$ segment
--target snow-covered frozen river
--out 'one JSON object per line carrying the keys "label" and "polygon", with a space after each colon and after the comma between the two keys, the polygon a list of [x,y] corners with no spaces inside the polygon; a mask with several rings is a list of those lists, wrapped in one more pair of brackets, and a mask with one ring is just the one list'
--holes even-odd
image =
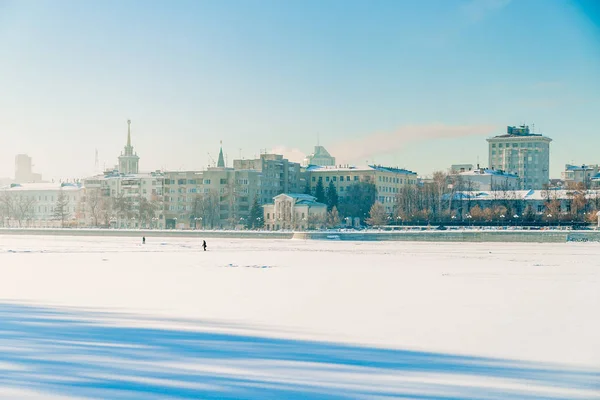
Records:
{"label": "snow-covered frozen river", "polygon": [[492,243],[327,242],[290,240],[209,240],[207,253],[202,251],[199,239],[149,238],[145,245],[133,238],[0,236],[0,398],[229,398],[278,398],[555,399],[600,398],[600,243],[531,244]]}

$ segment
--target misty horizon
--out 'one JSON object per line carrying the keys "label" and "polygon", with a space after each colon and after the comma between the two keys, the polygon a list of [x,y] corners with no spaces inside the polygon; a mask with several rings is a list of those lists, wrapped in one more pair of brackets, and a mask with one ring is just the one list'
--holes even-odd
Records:
{"label": "misty horizon", "polygon": [[528,124],[552,140],[549,175],[557,178],[566,163],[584,164],[600,162],[596,150],[600,145],[597,111],[600,106],[600,36],[598,8],[592,1],[575,0],[565,2],[476,0],[470,1],[381,2],[375,5],[361,2],[208,2],[146,3],[2,2],[0,8],[4,87],[0,102],[0,178],[14,178],[14,156],[27,153],[45,180],[81,178],[96,173],[95,150],[101,170],[114,167],[126,141],[128,119],[132,119],[132,143],[140,159],[140,170],[203,170],[218,153],[220,140],[230,165],[235,158],[255,158],[264,150],[279,153],[298,162],[319,142],[342,164],[374,163],[407,168],[425,177],[456,163],[488,164],[486,138],[503,133],[508,125]]}

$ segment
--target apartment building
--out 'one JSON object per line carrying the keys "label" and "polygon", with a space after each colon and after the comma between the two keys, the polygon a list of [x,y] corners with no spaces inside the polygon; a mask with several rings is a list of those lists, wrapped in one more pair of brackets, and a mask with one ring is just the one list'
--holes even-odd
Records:
{"label": "apartment building", "polygon": [[390,213],[393,212],[396,194],[406,185],[416,185],[417,181],[417,173],[404,169],[372,165],[360,167],[352,166],[324,167],[320,166],[311,166],[307,168],[307,173],[313,195],[320,180],[325,188],[332,182],[335,186],[340,199],[345,198],[350,186],[359,182],[367,182],[375,184],[378,194],[377,200],[386,206],[386,211]]}
{"label": "apartment building", "polygon": [[520,185],[522,189],[528,190],[530,189],[539,190],[549,183],[549,161],[550,151],[549,144],[553,140],[540,134],[531,133],[529,126],[523,125],[518,127],[508,126],[506,134],[500,135],[487,139],[489,146],[489,168],[493,170],[501,170],[518,176],[521,181]]}
{"label": "apartment building", "polygon": [[259,199],[261,204],[265,204],[272,203],[274,196],[283,193],[296,193],[304,191],[305,181],[301,167],[299,163],[292,162],[280,155],[276,154],[261,154],[259,159],[250,159],[234,160],[233,168],[236,170],[252,170],[260,172],[260,195]]}

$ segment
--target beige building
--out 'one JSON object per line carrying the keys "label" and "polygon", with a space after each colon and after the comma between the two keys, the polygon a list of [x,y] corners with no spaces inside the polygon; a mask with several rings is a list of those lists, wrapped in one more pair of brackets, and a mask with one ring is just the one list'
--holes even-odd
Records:
{"label": "beige building", "polygon": [[530,189],[539,190],[549,183],[549,144],[553,140],[540,134],[531,133],[528,126],[523,125],[519,127],[507,126],[507,133],[487,139],[489,146],[489,169],[505,171],[509,173],[517,175],[521,181],[520,185],[522,189],[528,190]]}
{"label": "beige building", "polygon": [[327,209],[325,204],[316,202],[315,197],[305,194],[281,194],[273,198],[273,204],[263,205],[265,229],[270,230],[296,230],[321,229],[325,224]]}
{"label": "beige building", "polygon": [[326,189],[331,182],[335,185],[340,200],[345,198],[350,186],[359,182],[367,182],[375,184],[377,191],[377,200],[384,205],[388,213],[392,213],[394,207],[396,195],[400,192],[403,187],[407,185],[416,185],[417,181],[417,173],[403,169],[370,165],[371,166],[358,167],[350,166],[328,167],[311,166],[307,168],[308,177],[313,195],[320,179]]}

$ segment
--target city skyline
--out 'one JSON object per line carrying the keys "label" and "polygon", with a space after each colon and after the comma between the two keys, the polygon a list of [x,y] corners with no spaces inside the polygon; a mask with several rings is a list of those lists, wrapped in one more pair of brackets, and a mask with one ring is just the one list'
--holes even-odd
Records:
{"label": "city skyline", "polygon": [[273,150],[299,163],[319,141],[342,164],[375,163],[412,169],[423,176],[461,162],[488,164],[486,138],[502,133],[507,125],[535,124],[535,131],[552,138],[550,177],[559,177],[566,163],[597,163],[600,132],[596,110],[600,108],[600,41],[598,6],[589,1],[531,2],[491,0],[477,1],[380,2],[375,5],[362,2],[200,2],[154,3],[146,8],[141,2],[88,4],[66,1],[54,3],[0,2],[1,51],[6,62],[0,66],[0,76],[7,77],[0,100],[0,129],[3,141],[0,150],[0,177],[14,177],[14,155],[25,153],[33,158],[36,170],[47,179],[92,175],[97,148],[101,166],[114,167],[126,139],[126,120],[132,119],[132,143],[141,159],[140,170],[204,169],[216,157],[221,139],[230,164],[234,158],[254,158],[262,149]]}

